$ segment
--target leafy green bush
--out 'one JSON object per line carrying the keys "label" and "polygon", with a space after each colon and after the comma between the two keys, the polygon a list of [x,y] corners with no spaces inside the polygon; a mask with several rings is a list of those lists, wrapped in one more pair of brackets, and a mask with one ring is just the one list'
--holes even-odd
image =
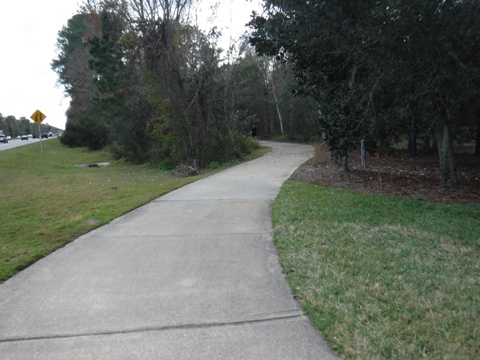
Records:
{"label": "leafy green bush", "polygon": [[221,164],[215,161],[214,161],[212,162],[208,165],[209,168],[214,170],[220,168],[221,165],[219,165]]}

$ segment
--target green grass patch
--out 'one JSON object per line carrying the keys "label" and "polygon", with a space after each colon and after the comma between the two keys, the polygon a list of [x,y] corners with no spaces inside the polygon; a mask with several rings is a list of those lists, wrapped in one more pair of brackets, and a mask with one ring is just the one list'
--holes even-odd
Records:
{"label": "green grass patch", "polygon": [[[213,173],[212,170],[195,177],[183,178],[175,177],[172,172],[159,170],[145,165],[140,166],[113,160],[110,154],[104,151],[90,151],[83,149],[62,147],[57,138],[43,142],[43,154],[38,143],[0,152],[0,282],[7,279],[17,272],[81,235],[114,219],[168,192]],[[100,162],[112,162],[109,167],[78,167],[77,164],[92,164]],[[262,148],[245,161],[264,154],[268,149]],[[223,164],[214,171],[218,171],[233,164]]]}
{"label": "green grass patch", "polygon": [[333,349],[349,359],[480,359],[480,205],[449,205],[362,194],[287,181],[276,200],[273,211],[275,241],[283,269],[290,283],[294,295]]}

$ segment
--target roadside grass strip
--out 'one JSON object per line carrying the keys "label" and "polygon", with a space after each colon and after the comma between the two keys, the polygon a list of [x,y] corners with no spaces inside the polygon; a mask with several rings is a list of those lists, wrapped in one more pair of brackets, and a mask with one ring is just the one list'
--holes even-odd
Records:
{"label": "roadside grass strip", "polygon": [[480,205],[450,205],[362,194],[287,181],[276,200],[273,211],[275,242],[282,266],[295,297],[332,348],[348,359],[480,359]]}
{"label": "roadside grass strip", "polygon": [[[105,151],[89,151],[84,148],[70,148],[62,146],[56,138],[44,143],[44,150],[41,154],[38,143],[0,152],[0,282],[4,281],[22,269],[81,235],[110,221],[162,195],[234,164],[223,164],[216,169],[203,172],[202,175],[185,178],[175,177],[172,172],[159,170],[147,165],[136,165],[112,159],[110,153]],[[111,162],[111,166],[101,167],[94,166],[79,167],[78,164],[93,164]],[[264,148],[258,150],[246,160],[262,155],[269,150]]]}

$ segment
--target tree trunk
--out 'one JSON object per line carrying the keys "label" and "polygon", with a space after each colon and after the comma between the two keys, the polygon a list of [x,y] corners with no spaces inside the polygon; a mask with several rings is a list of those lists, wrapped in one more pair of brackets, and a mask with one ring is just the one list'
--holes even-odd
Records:
{"label": "tree trunk", "polygon": [[264,122],[264,133],[265,135],[268,134],[268,121],[270,117],[269,104],[270,103],[266,102],[266,114]]}
{"label": "tree trunk", "polygon": [[272,90],[275,102],[277,112],[279,119],[279,123],[282,137],[283,135],[284,137],[284,132],[282,115],[280,110],[277,97],[276,90],[274,83],[273,76],[271,76],[271,78]]}
{"label": "tree trunk", "polygon": [[435,133],[437,142],[438,152],[440,166],[441,186],[454,186],[458,184],[458,180],[457,176],[456,167],[453,150],[453,144],[451,131],[448,122],[446,113],[444,110],[437,124]]}
{"label": "tree trunk", "polygon": [[347,172],[349,171],[348,162],[349,157],[348,154],[346,155],[344,155],[341,160],[341,169],[343,172]]}

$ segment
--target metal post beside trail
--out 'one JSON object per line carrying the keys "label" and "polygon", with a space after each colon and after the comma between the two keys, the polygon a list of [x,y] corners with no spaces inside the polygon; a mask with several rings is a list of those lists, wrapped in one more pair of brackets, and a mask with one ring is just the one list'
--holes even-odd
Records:
{"label": "metal post beside trail", "polygon": [[365,168],[366,166],[366,162],[365,145],[365,140],[362,139],[361,142],[361,153],[360,164],[362,168]]}

